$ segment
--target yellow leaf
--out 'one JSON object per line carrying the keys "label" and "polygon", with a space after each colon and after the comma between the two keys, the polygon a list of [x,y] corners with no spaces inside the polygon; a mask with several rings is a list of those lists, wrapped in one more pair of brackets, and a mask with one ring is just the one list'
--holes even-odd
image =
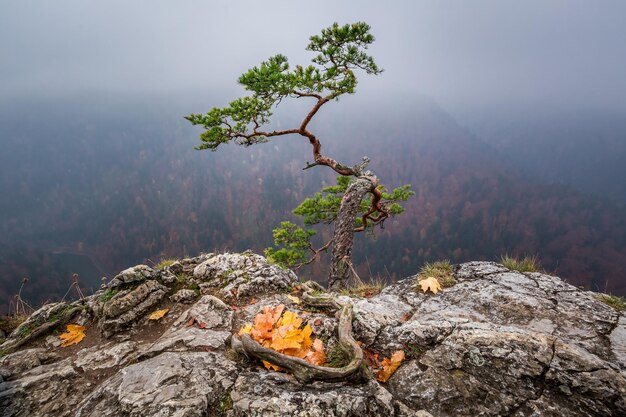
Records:
{"label": "yellow leaf", "polygon": [[427,292],[429,290],[435,294],[440,291],[442,290],[442,288],[438,280],[434,277],[429,277],[419,281],[419,283],[423,292]]}
{"label": "yellow leaf", "polygon": [[403,361],[405,357],[404,351],[400,350],[392,354],[391,359],[384,358],[381,364],[383,369],[377,373],[377,380],[381,382],[386,382],[397,369]]}
{"label": "yellow leaf", "polygon": [[279,366],[271,364],[271,363],[264,360],[262,360],[263,365],[267,368],[267,369],[276,371],[280,371],[281,369]]}
{"label": "yellow leaf", "polygon": [[[315,364],[323,364],[326,358],[322,341],[317,339],[314,343],[311,337],[313,330],[309,324],[303,325],[303,319],[299,317],[297,313],[289,311],[284,311],[284,306],[280,305],[274,308],[264,307],[262,312],[255,316],[254,325],[243,326],[239,331],[239,335],[248,334],[257,342],[263,346],[283,354],[300,358]],[[280,368],[268,362],[264,361],[266,368],[280,371]]]}
{"label": "yellow leaf", "polygon": [[292,302],[296,304],[300,304],[301,302],[301,301],[298,297],[290,295],[287,295],[287,298],[292,301]]}
{"label": "yellow leaf", "polygon": [[240,329],[238,334],[240,335],[247,334],[251,334],[252,329],[252,325],[248,324]]}
{"label": "yellow leaf", "polygon": [[297,327],[299,328],[302,324],[302,319],[300,318],[299,317],[297,313],[286,311],[282,316],[278,322],[278,327],[281,328],[287,326],[292,326]]}
{"label": "yellow leaf", "polygon": [[297,313],[286,311],[278,322],[278,328],[273,332],[271,348],[279,352],[293,356],[304,357],[306,353],[311,345],[310,337],[312,330],[308,323],[303,329],[299,329],[302,324],[302,319],[298,317]]}
{"label": "yellow leaf", "polygon": [[164,315],[170,310],[166,308],[166,309],[157,310],[151,313],[148,317],[149,320],[159,320],[164,317]]}
{"label": "yellow leaf", "polygon": [[82,326],[74,324],[68,324],[67,327],[67,331],[59,336],[59,338],[62,342],[61,346],[66,347],[81,342],[85,336],[84,332],[86,328]]}

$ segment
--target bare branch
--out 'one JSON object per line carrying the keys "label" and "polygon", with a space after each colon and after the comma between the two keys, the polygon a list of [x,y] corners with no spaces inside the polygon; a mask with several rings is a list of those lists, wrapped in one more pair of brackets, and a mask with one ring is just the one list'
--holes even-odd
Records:
{"label": "bare branch", "polygon": [[332,239],[328,241],[328,242],[318,249],[314,249],[312,245],[310,243],[309,245],[309,249],[313,252],[313,256],[307,261],[296,265],[292,268],[293,271],[297,271],[299,269],[303,266],[307,265],[318,259],[320,252],[326,251],[330,246],[332,244],[333,240]]}

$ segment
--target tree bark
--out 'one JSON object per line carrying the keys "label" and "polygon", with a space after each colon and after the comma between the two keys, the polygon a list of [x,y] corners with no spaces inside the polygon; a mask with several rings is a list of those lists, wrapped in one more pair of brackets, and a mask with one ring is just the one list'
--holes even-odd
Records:
{"label": "tree bark", "polygon": [[355,222],[360,204],[365,194],[373,189],[375,185],[369,177],[360,177],[349,185],[342,199],[336,222],[333,240],[333,251],[328,285],[328,289],[335,290],[347,288],[350,271],[351,255],[355,227]]}

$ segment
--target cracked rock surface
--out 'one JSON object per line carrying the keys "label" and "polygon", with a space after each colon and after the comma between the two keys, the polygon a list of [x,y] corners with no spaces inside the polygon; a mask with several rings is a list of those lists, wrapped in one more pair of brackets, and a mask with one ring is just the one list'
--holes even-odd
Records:
{"label": "cracked rock surface", "polygon": [[[87,328],[85,340],[65,349],[54,343],[61,328],[52,328],[21,345],[17,341],[38,324],[49,322],[50,312],[67,310],[69,305],[45,306],[18,331],[12,333],[2,346],[20,346],[0,357],[0,416],[22,417],[171,416],[181,417],[244,416],[399,416],[441,417],[472,416],[626,416],[626,317],[597,299],[594,293],[582,291],[549,274],[513,272],[496,263],[472,262],[455,267],[456,284],[435,295],[416,291],[413,277],[386,287],[379,295],[367,299],[340,297],[354,304],[354,336],[371,353],[386,357],[399,348],[405,351],[406,359],[386,383],[298,383],[290,374],[268,371],[259,363],[237,355],[229,348],[232,335],[245,323],[250,323],[263,307],[285,304],[287,309],[297,312],[312,325],[315,335],[325,340],[329,350],[335,339],[337,320],[331,312],[309,311],[287,294],[299,282],[293,273],[268,264],[261,255],[247,254],[208,254],[181,260],[159,271],[140,266],[121,272],[110,287],[86,299],[78,316]],[[170,311],[159,321],[146,319],[151,310],[166,308]]]}
{"label": "cracked rock surface", "polygon": [[[620,416],[626,413],[626,389],[624,352],[626,347],[624,317],[612,308],[598,301],[592,293],[579,290],[557,278],[543,274],[511,271],[496,263],[473,262],[460,265],[455,272],[457,284],[436,295],[430,295],[415,303],[411,318],[398,326],[384,326],[377,337],[377,344],[388,349],[405,348],[412,356],[390,380],[388,390],[411,407],[422,407],[436,416],[564,416]],[[406,283],[401,282],[386,289],[382,293],[395,294],[402,298],[415,298],[406,294]],[[378,303],[376,297],[369,302]]]}

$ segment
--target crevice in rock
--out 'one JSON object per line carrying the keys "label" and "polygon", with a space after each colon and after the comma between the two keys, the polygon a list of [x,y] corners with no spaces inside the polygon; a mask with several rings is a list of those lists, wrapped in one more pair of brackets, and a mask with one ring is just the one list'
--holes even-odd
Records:
{"label": "crevice in rock", "polygon": [[523,399],[519,404],[511,409],[504,417],[514,417],[517,412],[527,405],[529,401],[536,401],[540,399],[543,395],[547,387],[546,377],[551,368],[554,359],[556,355],[556,339],[553,339],[551,345],[551,350],[552,350],[550,359],[546,365],[544,366],[540,375],[535,378],[538,384],[539,389],[536,395]]}

